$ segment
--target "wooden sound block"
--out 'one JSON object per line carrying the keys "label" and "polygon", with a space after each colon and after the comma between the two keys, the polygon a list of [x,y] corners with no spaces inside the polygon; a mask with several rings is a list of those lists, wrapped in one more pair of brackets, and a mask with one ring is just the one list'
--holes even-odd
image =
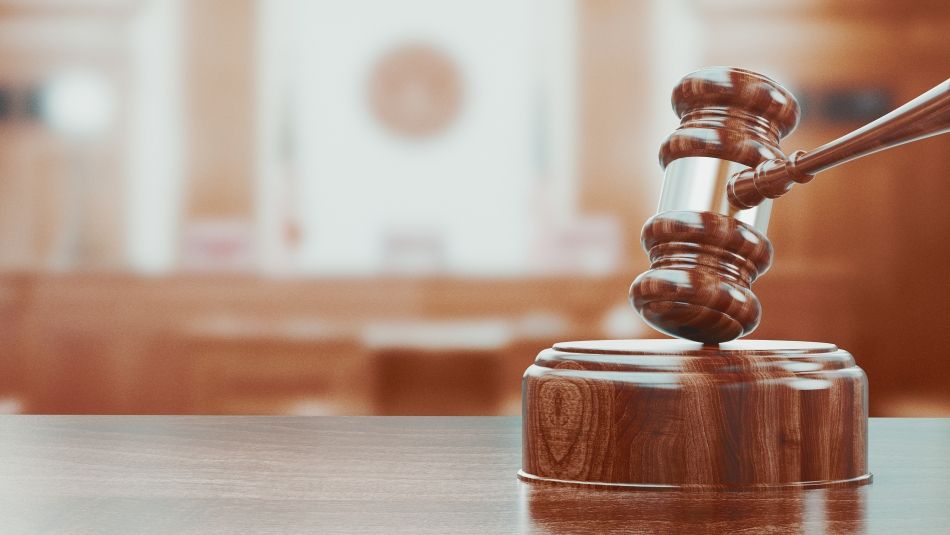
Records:
{"label": "wooden sound block", "polygon": [[710,347],[679,339],[562,342],[540,353],[523,377],[523,462],[519,477],[523,480],[650,489],[718,490],[822,487],[871,483],[867,462],[867,378],[849,353],[827,343],[785,341],[741,340]]}

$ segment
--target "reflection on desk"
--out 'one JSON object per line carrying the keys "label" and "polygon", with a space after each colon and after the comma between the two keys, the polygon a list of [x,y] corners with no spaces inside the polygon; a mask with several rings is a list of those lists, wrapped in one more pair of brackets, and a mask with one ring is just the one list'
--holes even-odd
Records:
{"label": "reflection on desk", "polygon": [[950,420],[870,420],[870,461],[875,483],[861,488],[799,491],[704,493],[617,491],[523,483],[514,477],[520,463],[520,419],[510,417],[408,418],[404,417],[248,417],[0,416],[0,508],[4,533],[450,533],[903,533],[944,533],[950,520]]}

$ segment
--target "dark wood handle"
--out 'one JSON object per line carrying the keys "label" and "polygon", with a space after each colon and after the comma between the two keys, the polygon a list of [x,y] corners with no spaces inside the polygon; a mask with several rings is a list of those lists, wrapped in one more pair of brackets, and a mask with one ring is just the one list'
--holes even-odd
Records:
{"label": "dark wood handle", "polygon": [[754,207],[768,198],[776,198],[788,192],[795,183],[805,183],[811,180],[815,174],[835,166],[869,154],[950,131],[950,78],[905,105],[863,127],[809,152],[797,151],[784,160],[778,159],[764,161],[754,168],[744,170],[732,176],[727,186],[729,201],[735,208],[744,209]]}

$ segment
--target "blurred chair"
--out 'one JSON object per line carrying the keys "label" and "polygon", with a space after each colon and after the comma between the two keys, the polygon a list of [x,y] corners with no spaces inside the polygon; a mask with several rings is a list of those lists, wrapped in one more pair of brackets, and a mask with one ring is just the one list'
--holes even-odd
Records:
{"label": "blurred chair", "polygon": [[476,415],[497,414],[502,404],[498,379],[506,348],[512,339],[512,325],[501,320],[478,320],[474,321],[428,321],[385,323],[374,324],[365,329],[362,337],[365,344],[372,352],[372,370],[374,413],[382,415]]}
{"label": "blurred chair", "polygon": [[24,372],[22,363],[23,347],[21,336],[22,329],[21,320],[28,296],[29,279],[27,277],[6,275],[0,278],[0,338],[3,342],[0,346],[0,414],[18,413],[23,412],[25,405],[23,382]]}
{"label": "blurred chair", "polygon": [[142,383],[157,385],[148,396],[149,412],[215,414],[364,414],[369,410],[365,353],[346,327],[313,320],[283,320],[278,322],[249,318],[218,317],[200,320],[182,328],[158,345]]}

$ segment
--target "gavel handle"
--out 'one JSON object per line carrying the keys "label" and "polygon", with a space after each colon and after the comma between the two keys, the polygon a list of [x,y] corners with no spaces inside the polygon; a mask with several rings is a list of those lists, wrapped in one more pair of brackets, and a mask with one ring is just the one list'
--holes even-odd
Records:
{"label": "gavel handle", "polygon": [[854,131],[811,151],[797,151],[784,160],[766,160],[753,169],[746,169],[732,176],[727,185],[729,202],[737,209],[752,208],[768,198],[776,198],[788,192],[795,183],[805,183],[811,180],[815,174],[835,166],[869,154],[950,131],[950,78],[910,102],[886,115]]}

